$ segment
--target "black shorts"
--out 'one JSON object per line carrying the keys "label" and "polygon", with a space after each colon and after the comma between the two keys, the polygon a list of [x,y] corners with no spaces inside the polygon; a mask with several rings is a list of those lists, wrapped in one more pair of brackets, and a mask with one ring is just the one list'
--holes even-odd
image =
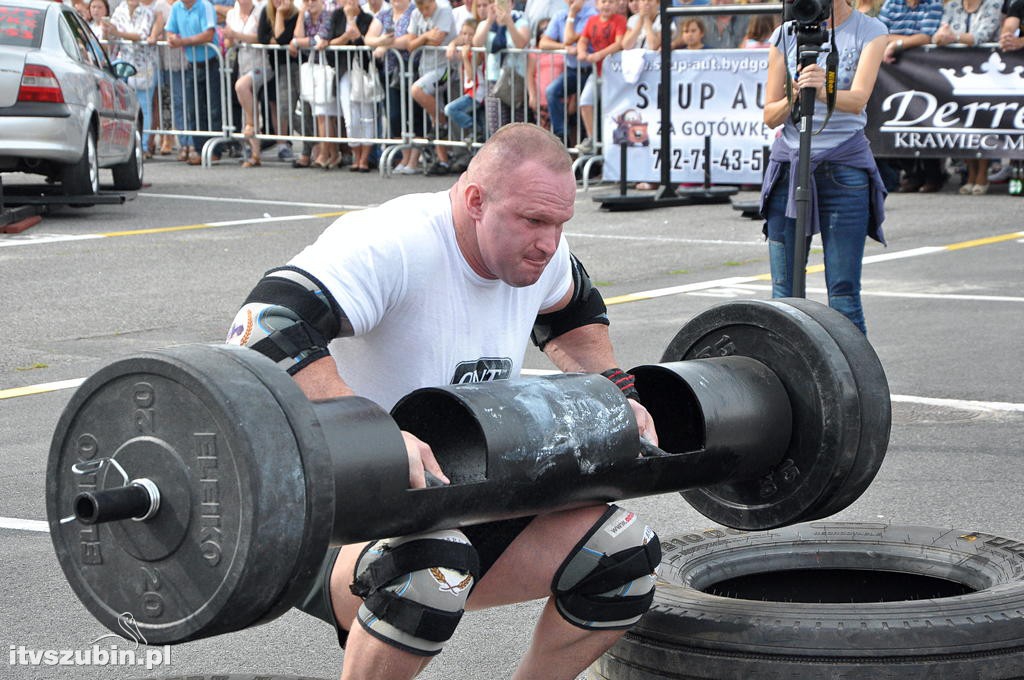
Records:
{"label": "black shorts", "polygon": [[[516,519],[498,521],[465,527],[461,530],[476,549],[480,558],[481,579],[511,544],[534,518],[530,516]],[[323,561],[319,572],[306,597],[298,604],[297,608],[330,624],[336,631],[340,647],[344,648],[347,640],[348,632],[336,620],[333,610],[330,593],[330,579],[341,548],[331,548]]]}

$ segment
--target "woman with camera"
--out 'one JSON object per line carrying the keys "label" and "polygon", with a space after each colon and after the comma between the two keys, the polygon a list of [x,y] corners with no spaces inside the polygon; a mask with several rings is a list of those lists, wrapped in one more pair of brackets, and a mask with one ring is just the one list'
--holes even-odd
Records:
{"label": "woman with camera", "polygon": [[770,127],[783,126],[773,146],[761,194],[761,213],[766,219],[764,230],[768,240],[774,297],[786,297],[792,294],[796,208],[795,193],[800,142],[799,121],[799,91],[807,87],[816,91],[812,130],[820,132],[812,137],[810,152],[810,208],[803,237],[805,249],[809,249],[812,236],[819,232],[822,240],[829,305],[847,316],[862,332],[866,330],[860,296],[861,264],[866,236],[884,243],[881,229],[885,191],[864,132],[866,121],[865,107],[874,85],[887,43],[887,30],[881,22],[857,11],[845,0],[834,0],[829,8],[826,0],[797,0],[798,4],[821,5],[814,11],[829,18],[824,22],[831,32],[833,23],[838,64],[834,111],[822,130],[826,116],[826,51],[820,51],[817,62],[800,68],[797,59],[798,48],[821,46],[804,44],[803,31],[809,28],[790,21],[775,30],[770,39],[764,120]]}

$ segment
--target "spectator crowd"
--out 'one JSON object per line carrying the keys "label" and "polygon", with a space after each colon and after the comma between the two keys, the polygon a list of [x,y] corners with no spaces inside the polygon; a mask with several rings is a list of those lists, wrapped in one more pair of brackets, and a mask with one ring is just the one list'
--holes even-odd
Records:
{"label": "spectator crowd", "polygon": [[[146,156],[177,154],[179,161],[199,165],[203,145],[231,123],[233,141],[214,146],[212,162],[231,152],[243,168],[257,168],[268,153],[296,168],[334,169],[346,164],[352,172],[368,172],[379,160],[379,141],[426,139],[427,144],[403,144],[391,171],[395,174],[448,174],[465,168],[467,142],[480,143],[506,122],[529,120],[545,126],[581,155],[600,153],[599,80],[605,58],[621,50],[659,50],[665,38],[673,49],[765,48],[780,19],[777,15],[717,15],[677,17],[664,33],[656,0],[331,0],[73,0],[77,10],[114,57],[134,64],[138,72],[129,81],[139,94],[146,132],[143,141]],[[1024,49],[1021,29],[1024,0],[851,0],[858,12],[878,18],[888,30],[884,61],[896,61],[903,52],[927,46],[995,44],[1003,52]],[[948,164],[941,159],[890,159],[880,164],[889,185],[905,192],[938,192],[949,181]],[[964,181],[959,193],[978,196],[988,191],[990,170],[987,159],[960,160]],[[680,5],[732,4],[734,0],[675,0]]]}

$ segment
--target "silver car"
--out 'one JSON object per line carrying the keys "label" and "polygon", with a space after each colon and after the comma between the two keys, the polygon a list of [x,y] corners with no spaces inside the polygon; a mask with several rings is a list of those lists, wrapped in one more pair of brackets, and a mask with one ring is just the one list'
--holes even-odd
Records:
{"label": "silver car", "polygon": [[0,172],[21,172],[45,175],[51,180],[61,182],[66,195],[95,195],[99,190],[99,168],[112,168],[115,189],[139,190],[143,179],[142,117],[135,92],[125,80],[136,72],[133,66],[125,63],[112,64],[89,27],[72,8],[49,0],[0,0]]}

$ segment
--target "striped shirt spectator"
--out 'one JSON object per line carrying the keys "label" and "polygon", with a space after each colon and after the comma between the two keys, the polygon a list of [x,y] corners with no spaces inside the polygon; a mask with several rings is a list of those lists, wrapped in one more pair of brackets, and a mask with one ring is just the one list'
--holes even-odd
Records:
{"label": "striped shirt spectator", "polygon": [[883,5],[878,17],[885,25],[892,35],[911,35],[922,34],[930,36],[936,32],[941,24],[943,13],[943,4],[941,0],[920,0],[914,3],[903,0],[886,0]]}

